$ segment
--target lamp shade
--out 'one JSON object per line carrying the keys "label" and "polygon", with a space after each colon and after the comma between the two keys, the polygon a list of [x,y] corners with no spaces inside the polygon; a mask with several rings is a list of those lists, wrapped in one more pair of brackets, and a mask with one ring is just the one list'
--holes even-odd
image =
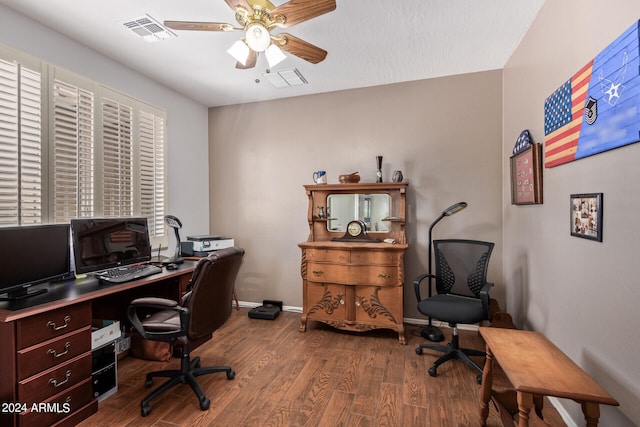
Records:
{"label": "lamp shade", "polygon": [[249,56],[250,50],[249,46],[242,40],[237,40],[227,51],[234,59],[243,65],[246,65],[247,60]]}
{"label": "lamp shade", "polygon": [[279,63],[286,59],[286,56],[279,47],[272,43],[265,51],[265,55],[268,62],[270,68],[274,67]]}
{"label": "lamp shade", "polygon": [[249,47],[253,50],[257,52],[261,52],[265,50],[269,45],[271,41],[270,33],[264,26],[259,23],[254,23],[249,25],[246,33],[246,40]]}
{"label": "lamp shade", "polygon": [[446,216],[450,216],[462,210],[468,206],[466,202],[459,202],[449,207],[442,212],[442,215]]}

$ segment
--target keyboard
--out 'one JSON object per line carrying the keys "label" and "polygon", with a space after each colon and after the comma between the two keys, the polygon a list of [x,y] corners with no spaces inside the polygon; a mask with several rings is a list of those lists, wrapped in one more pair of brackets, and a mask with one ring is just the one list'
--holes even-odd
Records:
{"label": "keyboard", "polygon": [[123,283],[142,278],[163,272],[161,267],[148,264],[140,265],[125,266],[114,268],[96,273],[96,277],[102,282],[111,283]]}

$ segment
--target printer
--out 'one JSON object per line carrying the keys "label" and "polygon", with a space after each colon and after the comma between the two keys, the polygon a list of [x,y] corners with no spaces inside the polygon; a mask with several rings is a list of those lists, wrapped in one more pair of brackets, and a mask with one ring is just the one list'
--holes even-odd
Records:
{"label": "printer", "polygon": [[234,247],[234,239],[218,235],[199,235],[195,236],[187,236],[187,242],[181,242],[181,252],[183,256],[208,256],[211,251]]}

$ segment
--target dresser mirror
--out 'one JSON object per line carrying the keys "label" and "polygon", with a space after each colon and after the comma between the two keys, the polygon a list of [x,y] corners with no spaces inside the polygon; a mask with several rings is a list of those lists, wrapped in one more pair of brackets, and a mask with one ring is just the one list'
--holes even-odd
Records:
{"label": "dresser mirror", "polygon": [[391,200],[389,194],[368,194],[356,193],[354,194],[329,194],[327,197],[327,230],[333,232],[345,232],[348,222],[355,220],[362,220],[366,225],[367,231],[378,232],[389,232],[391,223],[387,220],[390,216],[390,212]]}

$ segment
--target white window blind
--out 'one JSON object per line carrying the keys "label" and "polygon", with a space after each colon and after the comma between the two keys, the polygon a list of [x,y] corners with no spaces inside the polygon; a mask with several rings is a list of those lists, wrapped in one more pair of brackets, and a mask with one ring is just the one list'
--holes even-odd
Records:
{"label": "white window blind", "polygon": [[164,224],[167,188],[166,165],[167,123],[166,112],[54,66],[0,45],[0,226],[34,223],[65,222],[78,217],[114,217],[143,216],[147,218],[153,245],[168,244]]}
{"label": "white window blind", "polygon": [[69,222],[70,219],[80,217],[91,217],[95,215],[94,170],[95,149],[94,130],[94,96],[92,92],[82,89],[75,85],[55,79],[53,85],[53,218],[53,222]]}
{"label": "white window blind", "polygon": [[139,121],[140,161],[140,210],[142,215],[148,218],[150,233],[155,236],[165,236],[164,215],[166,211],[165,202],[166,183],[165,168],[165,159],[166,119],[151,112],[141,111]]}
{"label": "white window blind", "polygon": [[102,182],[103,216],[108,217],[126,217],[133,216],[133,136],[132,132],[133,122],[133,109],[114,100],[103,98],[102,103],[102,126],[103,130],[102,147],[102,159],[103,169]]}
{"label": "white window blind", "polygon": [[42,222],[42,158],[41,135],[42,122],[41,105],[41,74],[14,61],[0,60],[0,225],[14,225]]}

